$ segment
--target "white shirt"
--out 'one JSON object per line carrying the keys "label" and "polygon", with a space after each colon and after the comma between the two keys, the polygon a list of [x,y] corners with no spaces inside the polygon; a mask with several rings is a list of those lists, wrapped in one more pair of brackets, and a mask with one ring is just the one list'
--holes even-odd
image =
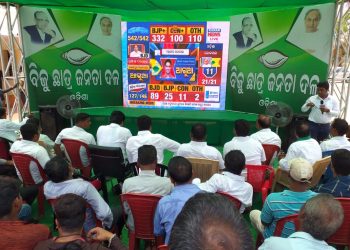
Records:
{"label": "white shirt", "polygon": [[[301,108],[302,113],[303,112],[307,112],[310,108],[306,105],[311,102],[315,104],[315,106],[311,108],[311,110],[310,114],[309,115],[308,120],[316,123],[325,124],[331,123],[331,122],[333,118],[338,116],[340,112],[339,107],[339,101],[334,97],[330,95],[327,96],[327,98],[323,99],[318,96],[319,95],[315,95],[308,98],[305,103]],[[326,112],[322,113],[320,109],[321,101],[323,101],[323,105],[331,111],[327,113]]]}
{"label": "white shirt", "polygon": [[258,141],[262,144],[275,145],[279,147],[281,147],[281,140],[279,136],[269,128],[264,128],[266,129],[262,129],[255,133],[250,136],[252,138]]}
{"label": "white shirt", "polygon": [[280,249],[287,250],[336,250],[333,247],[328,245],[325,241],[321,241],[314,238],[309,234],[305,232],[296,232],[292,234],[287,238],[275,237],[269,237],[267,240],[266,238],[264,242],[259,248],[259,250],[282,250]]}
{"label": "white shirt", "polygon": [[112,147],[120,147],[123,153],[124,159],[126,159],[126,145],[127,141],[132,135],[129,129],[120,126],[119,124],[112,123],[108,125],[103,125],[98,128],[96,136],[97,140],[97,144],[101,146]]}
{"label": "white shirt", "polygon": [[141,57],[142,52],[141,51],[137,51],[136,53],[136,51],[132,51],[130,54],[130,57],[138,58]]}
{"label": "white shirt", "polygon": [[55,156],[54,151],[54,147],[55,143],[46,135],[44,134],[40,134],[39,141],[44,143],[45,145],[45,147],[44,147],[47,151],[50,157],[51,158]]}
{"label": "white shirt", "polygon": [[335,136],[328,140],[322,142],[320,145],[322,152],[331,151],[338,149],[346,149],[350,151],[350,143],[346,137],[344,136]]}
{"label": "white shirt", "polygon": [[157,176],[154,171],[146,170],[141,170],[139,175],[134,177],[128,178],[124,181],[122,189],[122,193],[137,193],[154,194],[163,196],[169,194],[173,187],[173,185],[169,178]]}
{"label": "white shirt", "polygon": [[225,168],[223,159],[221,154],[215,147],[209,146],[208,147],[207,142],[203,142],[191,141],[190,143],[182,144],[180,146],[176,154],[177,156],[181,156],[187,158],[187,157],[200,158],[208,159],[212,160],[219,161],[219,165],[220,169],[224,169]]}
{"label": "white shirt", "polygon": [[25,124],[28,119],[26,116],[20,123],[13,122],[6,119],[0,119],[0,137],[1,137],[13,142],[19,139],[20,132],[19,131],[21,126]]}
{"label": "white shirt", "polygon": [[138,147],[145,145],[152,145],[156,148],[157,152],[157,162],[161,164],[163,163],[164,157],[163,151],[166,149],[170,151],[175,153],[178,149],[180,145],[179,143],[164,136],[160,134],[153,134],[147,130],[139,131],[137,136],[133,136],[128,139],[126,146],[126,150],[129,162],[137,162],[138,156]]}
{"label": "white shirt", "polygon": [[[78,140],[85,143],[89,145],[90,144],[96,145],[96,143],[95,139],[93,135],[85,131],[84,129],[77,126],[73,126],[72,128],[66,128],[61,131],[57,136],[55,141],[55,145],[56,144],[60,145],[62,139],[69,139]],[[85,147],[81,147],[80,150],[80,157],[82,162],[84,166],[88,166],[89,165],[89,161]]]}
{"label": "white shirt", "polygon": [[237,137],[239,136],[235,137],[230,141],[224,144],[223,153],[223,158],[229,152],[233,150],[240,150],[245,156],[247,165],[259,165],[266,160],[265,153],[263,148],[260,142],[247,136],[245,137]]}
{"label": "white shirt", "polygon": [[[25,154],[31,156],[36,159],[41,166],[43,168],[44,168],[46,163],[50,160],[49,156],[45,148],[39,145],[37,142],[25,140],[18,140],[20,141],[15,141],[12,145],[10,149],[10,152],[14,153],[18,153]],[[40,174],[37,164],[35,162],[31,162],[29,167],[31,175],[35,183],[37,184],[43,181]],[[17,168],[16,167],[17,175],[21,178],[20,174]]]}
{"label": "white shirt", "polygon": [[240,207],[240,212],[243,213],[246,207],[250,207],[252,204],[253,193],[253,189],[252,185],[246,182],[244,176],[239,176],[229,172],[224,171],[222,174],[214,174],[209,180],[204,183],[198,184],[198,187],[203,190],[209,192],[215,192],[220,191],[228,193],[236,198],[242,202],[241,209]]}
{"label": "white shirt", "polygon": [[314,164],[314,163],[322,158],[322,152],[320,146],[317,141],[311,138],[307,138],[309,139],[303,139],[295,142],[290,145],[287,152],[286,157],[280,160],[279,162],[279,166],[284,170],[288,171],[289,169],[289,164],[288,164],[292,159],[301,157],[305,159],[311,163],[309,164]]}
{"label": "white shirt", "polygon": [[109,206],[103,199],[94,186],[90,183],[81,179],[70,179],[72,180],[67,180],[59,183],[55,183],[51,181],[46,182],[44,186],[44,192],[46,199],[55,199],[63,194],[72,193],[80,196],[86,200],[94,211],[96,215],[97,219],[103,222],[103,226],[110,228],[112,225],[113,220],[113,216],[111,210]]}

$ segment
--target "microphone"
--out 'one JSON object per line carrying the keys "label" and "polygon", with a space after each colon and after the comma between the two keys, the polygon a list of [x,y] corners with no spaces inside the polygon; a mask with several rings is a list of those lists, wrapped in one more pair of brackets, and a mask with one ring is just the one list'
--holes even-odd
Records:
{"label": "microphone", "polygon": [[[320,108],[324,108],[321,106],[324,106],[324,101],[322,99],[320,102]],[[321,113],[323,114],[324,113],[321,109]]]}

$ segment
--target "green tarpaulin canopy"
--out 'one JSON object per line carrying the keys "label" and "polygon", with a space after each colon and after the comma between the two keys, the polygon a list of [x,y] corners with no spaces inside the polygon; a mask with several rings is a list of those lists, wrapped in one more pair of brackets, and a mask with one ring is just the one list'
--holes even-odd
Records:
{"label": "green tarpaulin canopy", "polygon": [[336,0],[246,0],[159,0],[90,0],[88,1],[78,0],[16,0],[12,3],[26,5],[67,7],[87,11],[98,8],[100,12],[113,13],[122,15],[124,20],[132,21],[133,20],[151,20],[155,21],[160,20],[208,20],[226,20],[228,16],[240,13],[245,13],[269,10],[283,7],[311,5],[333,2]]}

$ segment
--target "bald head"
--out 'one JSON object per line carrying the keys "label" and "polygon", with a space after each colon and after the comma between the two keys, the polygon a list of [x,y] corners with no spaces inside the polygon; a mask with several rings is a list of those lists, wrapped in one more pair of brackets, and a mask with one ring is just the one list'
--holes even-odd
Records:
{"label": "bald head", "polygon": [[258,128],[269,128],[271,124],[271,120],[269,116],[261,114],[258,117],[257,124]]}

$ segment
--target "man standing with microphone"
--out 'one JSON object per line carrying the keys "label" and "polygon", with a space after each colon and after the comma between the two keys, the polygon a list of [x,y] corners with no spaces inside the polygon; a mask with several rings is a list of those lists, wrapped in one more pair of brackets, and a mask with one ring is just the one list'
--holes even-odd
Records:
{"label": "man standing with microphone", "polygon": [[301,112],[307,112],[310,108],[311,110],[308,118],[309,122],[310,130],[311,137],[315,139],[320,142],[328,138],[330,130],[330,124],[333,119],[339,115],[339,101],[334,97],[329,94],[329,85],[328,81],[324,81],[317,84],[317,94],[308,98],[305,103],[301,108]]}

